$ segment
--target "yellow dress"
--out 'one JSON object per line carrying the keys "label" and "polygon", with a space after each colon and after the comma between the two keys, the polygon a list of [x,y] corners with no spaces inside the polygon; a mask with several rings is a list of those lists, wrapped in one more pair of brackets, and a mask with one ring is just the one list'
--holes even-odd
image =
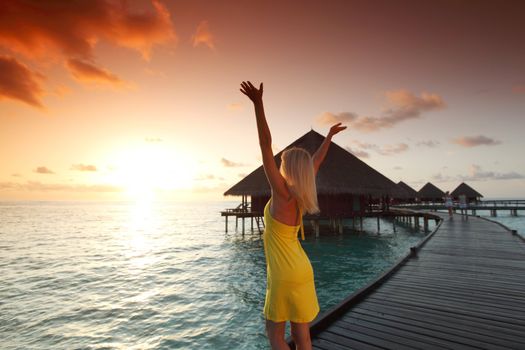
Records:
{"label": "yellow dress", "polygon": [[304,235],[301,216],[301,225],[291,226],[280,222],[272,217],[270,213],[270,199],[264,210],[265,230],[263,236],[265,253],[267,265],[267,288],[264,309],[265,318],[274,322],[291,321],[297,323],[311,322],[319,312],[319,307],[315,289],[313,270],[310,262],[299,241],[297,235],[300,227],[303,241]]}

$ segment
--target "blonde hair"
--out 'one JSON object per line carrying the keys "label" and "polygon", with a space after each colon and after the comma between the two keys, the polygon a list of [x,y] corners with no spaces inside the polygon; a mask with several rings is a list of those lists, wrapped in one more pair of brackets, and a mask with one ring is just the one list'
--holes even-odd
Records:
{"label": "blonde hair", "polygon": [[314,170],[312,157],[309,152],[301,148],[294,147],[282,152],[281,159],[280,173],[284,178],[293,197],[297,200],[298,204],[302,211],[312,214],[319,213],[319,209],[317,197],[317,193]]}

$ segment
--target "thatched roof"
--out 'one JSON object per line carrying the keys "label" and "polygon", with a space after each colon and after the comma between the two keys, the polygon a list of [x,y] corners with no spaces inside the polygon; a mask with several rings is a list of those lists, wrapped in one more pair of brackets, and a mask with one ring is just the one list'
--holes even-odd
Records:
{"label": "thatched roof", "polygon": [[406,195],[405,199],[406,198],[416,198],[418,193],[417,191],[402,181],[399,181],[397,185],[405,191]]}
{"label": "thatched roof", "polygon": [[471,187],[463,182],[455,189],[451,192],[451,196],[456,198],[460,195],[466,195],[467,198],[480,198],[484,196],[482,195]]}
{"label": "thatched roof", "polygon": [[[318,194],[369,194],[373,196],[388,195],[392,196],[399,194],[399,189],[394,182],[375,170],[346,150],[332,142],[330,146],[325,159],[318,172],[316,179]],[[260,166],[224,193],[224,195],[270,195],[270,188],[262,166]],[[285,148],[300,147],[306,149],[312,156],[326,138],[315,131],[311,130]],[[282,150],[274,157],[278,166],[280,166]]]}
{"label": "thatched roof", "polygon": [[418,198],[443,198],[445,195],[445,193],[434,185],[429,182],[423,186],[418,192]]}

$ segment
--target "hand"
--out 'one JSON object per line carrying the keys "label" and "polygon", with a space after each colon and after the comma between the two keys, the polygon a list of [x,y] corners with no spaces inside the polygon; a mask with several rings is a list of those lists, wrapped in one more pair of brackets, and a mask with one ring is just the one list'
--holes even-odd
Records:
{"label": "hand", "polygon": [[338,123],[334,125],[330,128],[329,135],[332,136],[333,136],[341,131],[346,129],[348,127],[346,126],[341,126],[342,123]]}
{"label": "hand", "polygon": [[263,83],[261,83],[259,89],[255,88],[250,81],[246,82],[243,81],[241,84],[241,88],[240,91],[247,96],[248,96],[253,103],[261,103],[262,101],[263,89]]}

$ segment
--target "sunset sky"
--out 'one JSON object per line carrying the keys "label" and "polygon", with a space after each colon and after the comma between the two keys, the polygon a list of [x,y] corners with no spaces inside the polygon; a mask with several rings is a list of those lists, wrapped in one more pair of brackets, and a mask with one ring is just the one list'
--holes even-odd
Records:
{"label": "sunset sky", "polygon": [[74,1],[10,0],[0,2],[0,200],[94,200],[160,197],[169,199],[222,198],[222,193],[261,164],[252,105],[239,91],[240,81],[265,82],[264,102],[276,152],[282,149],[312,128],[325,135],[331,123],[342,121],[349,128],[333,140],[394,181],[402,180],[418,190],[429,180],[444,190],[452,190],[463,180],[487,197],[525,197],[525,24],[525,1],[224,1],[174,0],[136,1],[78,0]]}

